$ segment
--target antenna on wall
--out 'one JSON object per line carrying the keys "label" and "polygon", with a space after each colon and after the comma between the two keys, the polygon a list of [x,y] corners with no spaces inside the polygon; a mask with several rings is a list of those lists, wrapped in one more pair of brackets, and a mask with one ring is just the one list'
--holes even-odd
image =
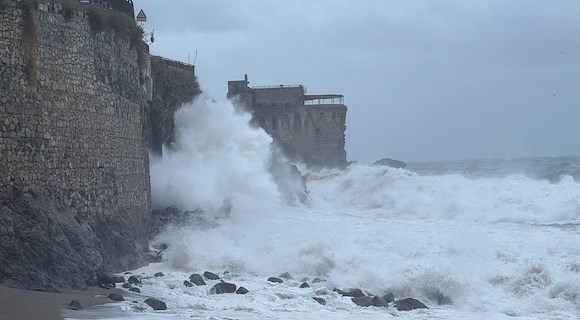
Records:
{"label": "antenna on wall", "polygon": [[[197,50],[196,48],[194,59],[193,65],[195,66],[195,62],[197,57]],[[190,54],[188,51],[188,64],[192,64],[190,62]]]}

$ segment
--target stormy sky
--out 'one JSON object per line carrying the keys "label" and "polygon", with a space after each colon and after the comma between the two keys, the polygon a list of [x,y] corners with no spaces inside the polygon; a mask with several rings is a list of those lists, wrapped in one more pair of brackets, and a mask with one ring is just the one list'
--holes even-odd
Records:
{"label": "stormy sky", "polygon": [[286,84],[305,84],[309,94],[342,93],[348,106],[346,140],[347,158],[367,163],[385,157],[409,161],[575,155],[580,155],[580,1],[576,0],[399,0],[300,0],[282,1],[260,0],[211,0],[179,1],[135,0],[135,10],[144,9],[148,19],[145,30],[155,29],[155,41],[150,47],[152,54],[187,62],[189,52],[191,64],[197,50],[196,71],[204,92],[217,100],[225,99],[228,80],[240,80],[247,72],[251,86]]}

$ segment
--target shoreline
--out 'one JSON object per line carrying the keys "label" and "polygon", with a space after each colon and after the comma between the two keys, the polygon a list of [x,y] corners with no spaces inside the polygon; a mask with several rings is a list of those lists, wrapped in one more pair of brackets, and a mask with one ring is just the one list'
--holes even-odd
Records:
{"label": "shoreline", "polygon": [[[118,289],[105,289],[97,287],[90,287],[86,290],[70,290],[59,293],[35,291],[0,286],[0,320],[35,320],[39,319],[48,320],[65,320],[65,311],[69,317],[73,313],[78,312],[80,317],[84,311],[93,307],[110,303],[115,303],[106,296],[112,293],[127,294],[125,291]],[[72,300],[76,300],[80,302],[83,309],[77,310],[72,310],[69,306]]]}

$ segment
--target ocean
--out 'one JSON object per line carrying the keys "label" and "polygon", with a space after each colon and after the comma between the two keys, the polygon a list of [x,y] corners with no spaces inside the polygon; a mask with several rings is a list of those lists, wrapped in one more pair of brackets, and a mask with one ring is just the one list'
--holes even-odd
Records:
{"label": "ocean", "polygon": [[[301,165],[309,191],[307,204],[283,205],[277,187],[268,171],[272,140],[263,131],[248,126],[249,115],[235,110],[229,103],[212,103],[201,100],[185,107],[176,114],[177,140],[173,150],[165,150],[164,159],[151,159],[153,201],[156,206],[176,205],[184,209],[202,208],[212,225],[202,227],[194,223],[171,227],[156,238],[152,244],[169,244],[163,260],[130,272],[143,278],[140,294],[127,294],[129,300],[81,312],[67,311],[68,319],[414,319],[578,319],[580,315],[580,157],[532,158],[425,162],[409,163],[404,170],[356,163],[343,170],[311,171]],[[412,296],[430,308],[399,312],[394,308],[361,307],[335,292],[334,288],[359,288],[368,294],[381,295],[392,292],[396,300]],[[186,287],[182,284],[192,273],[214,272],[226,281],[249,289],[249,294],[210,294],[210,289],[219,280],[206,280],[207,286]],[[167,303],[167,311],[154,311],[142,302],[149,295]],[[288,272],[292,278],[281,283],[268,282],[266,278]],[[319,304],[312,297],[325,298],[326,305]],[[300,288],[302,281],[309,283],[310,288]],[[155,272],[164,272],[164,277],[153,277]],[[232,210],[223,211],[225,202]]]}

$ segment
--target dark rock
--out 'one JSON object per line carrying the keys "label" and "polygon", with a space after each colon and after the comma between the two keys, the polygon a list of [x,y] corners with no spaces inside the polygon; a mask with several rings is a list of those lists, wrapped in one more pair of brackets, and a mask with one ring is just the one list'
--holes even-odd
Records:
{"label": "dark rock", "polygon": [[413,298],[404,298],[406,299],[399,300],[395,302],[394,307],[399,311],[407,311],[416,309],[421,308],[428,308],[428,307],[418,300],[417,300]]}
{"label": "dark rock", "polygon": [[131,276],[128,278],[128,282],[131,284],[140,284],[141,282],[141,280],[135,276]]}
{"label": "dark rock", "polygon": [[220,278],[217,274],[207,271],[205,271],[203,275],[206,279],[211,280],[219,280]]}
{"label": "dark rock", "polygon": [[300,285],[300,288],[309,288],[310,287],[308,283],[304,282]]}
{"label": "dark rock", "polygon": [[113,279],[114,283],[124,283],[126,282],[124,277],[122,276],[114,276],[116,275],[112,276],[112,281]]}
{"label": "dark rock", "polygon": [[193,287],[193,284],[190,282],[186,280],[183,282],[183,284],[184,286],[189,287]]}
{"label": "dark rock", "polygon": [[139,293],[141,293],[140,289],[136,287],[132,287],[128,289],[130,290],[128,291]]}
{"label": "dark rock", "polygon": [[105,289],[111,289],[115,288],[115,284],[107,283],[109,284],[100,284],[99,287]]}
{"label": "dark rock", "polygon": [[317,295],[328,295],[329,293],[326,288],[321,288],[315,291],[316,296]]}
{"label": "dark rock", "polygon": [[318,297],[313,297],[313,299],[317,302],[322,305],[325,305],[326,304],[326,300],[322,298]]}
{"label": "dark rock", "polygon": [[355,297],[351,298],[352,302],[359,306],[366,307],[372,306],[373,304],[373,300],[371,297],[367,296],[362,296],[364,297]]}
{"label": "dark rock", "polygon": [[374,296],[372,299],[372,305],[376,307],[388,307],[388,304],[383,297],[379,296]]}
{"label": "dark rock", "polygon": [[279,278],[287,279],[285,280],[291,280],[292,278],[293,277],[289,274],[291,273],[285,272],[281,274],[280,273]]}
{"label": "dark rock", "polygon": [[249,292],[246,288],[242,287],[240,287],[236,290],[236,294],[247,294]]}
{"label": "dark rock", "polygon": [[394,294],[391,292],[388,293],[383,296],[383,298],[387,303],[394,302]]}
{"label": "dark rock", "polygon": [[283,155],[276,149],[273,151],[269,170],[276,184],[284,202],[288,205],[307,204],[308,191],[304,177],[297,166],[289,163]]}
{"label": "dark rock", "polygon": [[202,276],[198,274],[192,274],[189,279],[191,283],[192,283],[198,286],[205,285],[207,285],[206,284]]}
{"label": "dark rock", "polygon": [[125,283],[121,286],[124,288],[128,289],[132,287],[133,286],[129,283]]}
{"label": "dark rock", "polygon": [[109,293],[108,298],[111,300],[120,302],[118,301],[124,301],[124,299],[122,295],[114,293],[110,294]]}
{"label": "dark rock", "polygon": [[275,277],[269,277],[267,280],[267,281],[277,283],[283,283],[283,280],[279,278]]}
{"label": "dark rock", "polygon": [[[66,288],[83,290],[89,286],[97,286],[97,274],[104,274],[109,270],[124,270],[136,268],[141,261],[137,243],[141,244],[138,235],[145,235],[147,228],[135,228],[136,224],[145,216],[141,213],[119,215],[118,219],[126,219],[121,229],[112,224],[105,228],[101,220],[95,221],[96,228],[80,223],[75,218],[83,215],[60,204],[59,200],[25,194],[21,195],[0,204],[0,284],[26,289],[57,292]],[[125,250],[124,246],[130,246],[131,250]],[[114,239],[115,245],[109,246]]]}
{"label": "dark rock", "polygon": [[446,296],[442,295],[438,295],[437,298],[438,305],[451,305],[453,303],[452,299]]}
{"label": "dark rock", "polygon": [[157,299],[153,298],[149,298],[144,301],[147,305],[148,305],[154,310],[166,310],[167,308],[166,304],[163,302]]}
{"label": "dark rock", "polygon": [[72,300],[70,304],[71,309],[75,310],[79,310],[83,309],[83,308],[80,302],[76,300]]}
{"label": "dark rock", "polygon": [[406,167],[406,163],[402,161],[392,159],[388,158],[384,158],[374,162],[374,165],[387,166],[395,168],[400,168],[404,169]]}
{"label": "dark rock", "polygon": [[231,283],[221,282],[222,283],[218,283],[215,285],[210,289],[210,293],[215,294],[234,293],[236,292],[236,285]]}
{"label": "dark rock", "polygon": [[362,291],[361,289],[348,289],[342,290],[338,289],[334,289],[334,291],[343,296],[352,297],[364,297],[365,295]]}
{"label": "dark rock", "polygon": [[97,278],[97,284],[102,287],[104,285],[112,285],[114,288],[114,286],[116,282],[114,278],[112,276],[108,275],[99,275]]}
{"label": "dark rock", "polygon": [[312,283],[319,283],[324,282],[326,281],[322,278],[316,277],[318,278],[314,278],[312,281]]}
{"label": "dark rock", "polygon": [[161,277],[165,276],[164,273],[160,272],[158,272],[153,275],[156,277]]}
{"label": "dark rock", "polygon": [[126,271],[128,272],[123,273],[126,275],[132,275],[132,272]]}

